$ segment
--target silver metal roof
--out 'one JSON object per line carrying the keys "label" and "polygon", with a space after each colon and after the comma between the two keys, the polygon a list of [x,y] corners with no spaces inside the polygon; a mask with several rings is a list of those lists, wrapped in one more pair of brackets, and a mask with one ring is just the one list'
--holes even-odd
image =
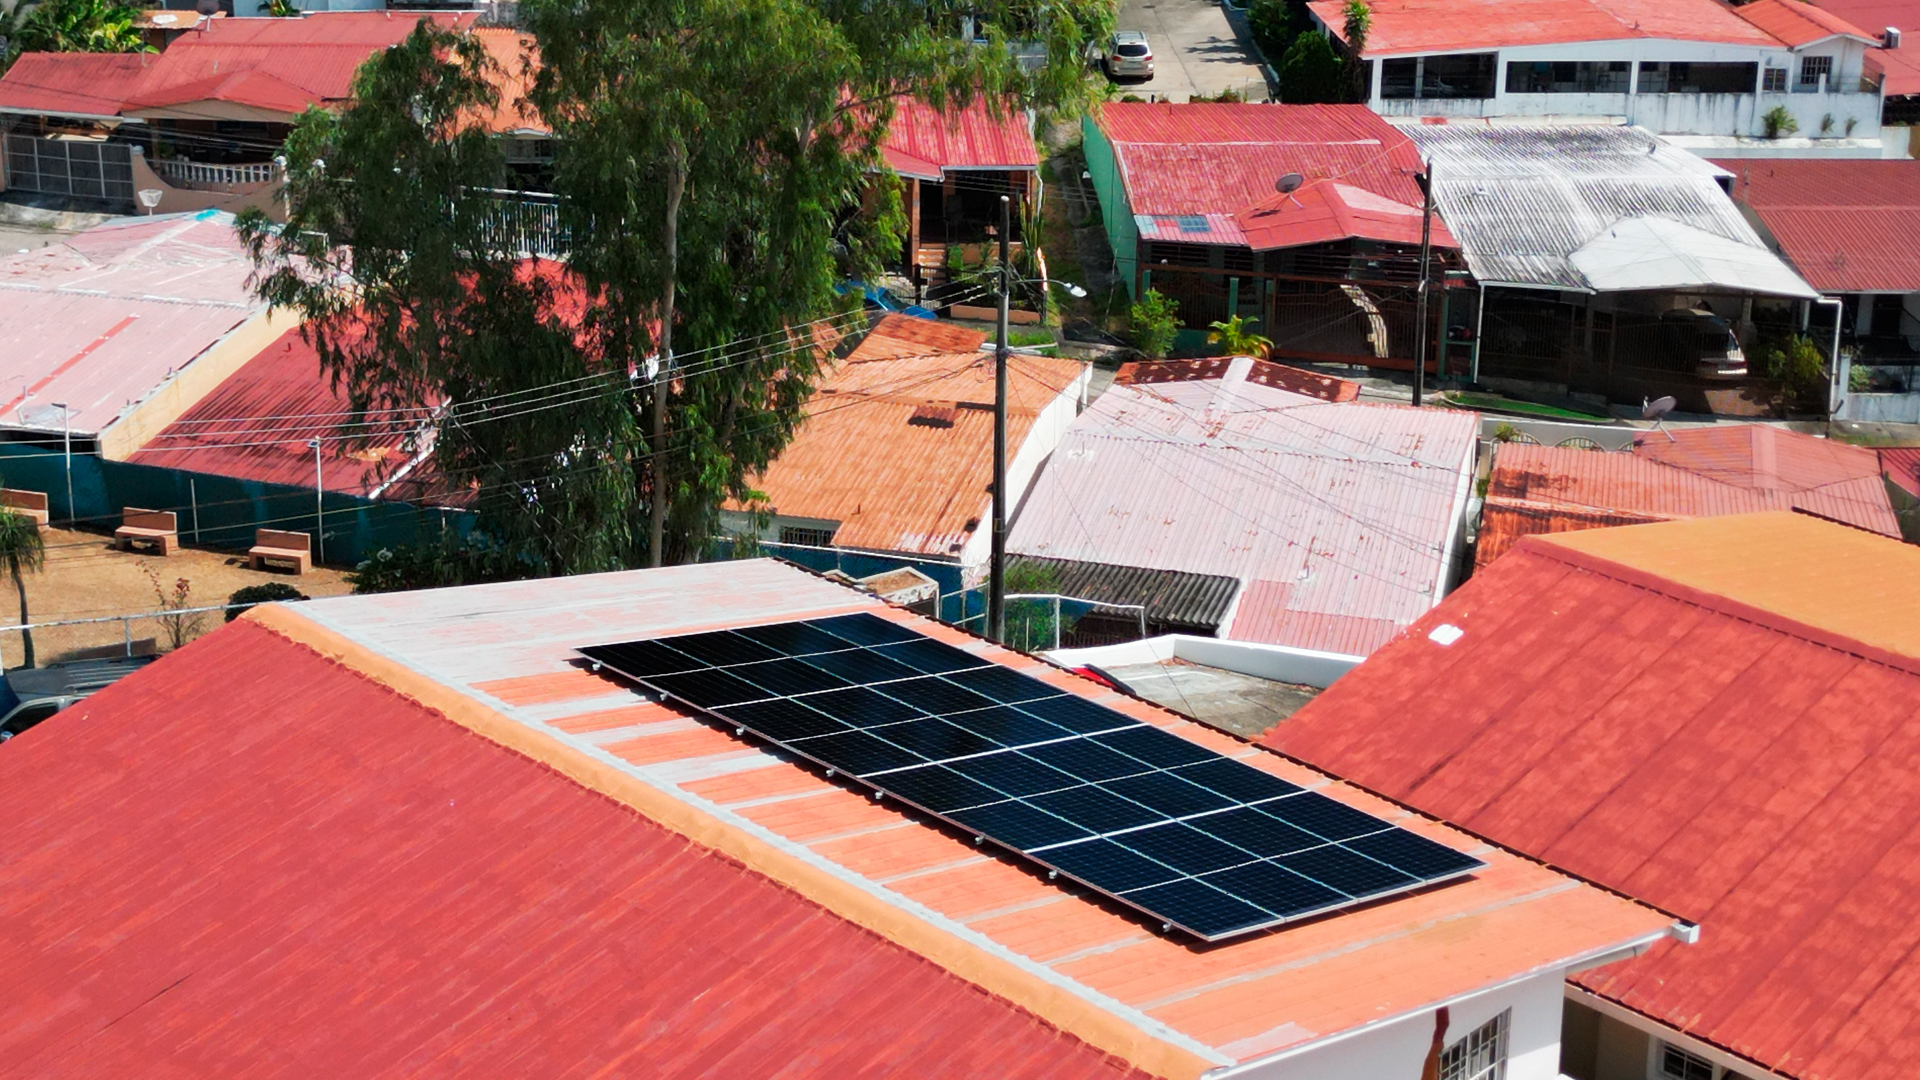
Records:
{"label": "silver metal roof", "polygon": [[1484,283],[1583,291],[1676,287],[1673,282],[1623,283],[1616,275],[1597,282],[1576,267],[1573,255],[1620,224],[1638,219],[1664,219],[1751,250],[1750,272],[1721,275],[1680,286],[1803,295],[1811,291],[1768,250],[1719,183],[1723,170],[1638,128],[1606,125],[1499,127],[1459,124],[1409,125],[1405,128],[1433,169],[1436,203],[1448,227],[1460,241],[1472,274]]}

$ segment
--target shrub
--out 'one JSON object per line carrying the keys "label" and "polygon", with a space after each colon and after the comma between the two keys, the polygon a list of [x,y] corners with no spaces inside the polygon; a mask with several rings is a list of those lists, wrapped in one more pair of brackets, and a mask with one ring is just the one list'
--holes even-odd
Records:
{"label": "shrub", "polygon": [[1766,137],[1775,140],[1783,135],[1790,135],[1798,131],[1797,122],[1784,106],[1777,105],[1763,114],[1762,121]]}
{"label": "shrub", "polygon": [[280,582],[270,582],[241,588],[229,595],[225,621],[230,622],[253,606],[266,603],[305,600],[310,598],[290,585]]}
{"label": "shrub", "polygon": [[1308,32],[1298,36],[1279,64],[1278,73],[1282,100],[1289,104],[1341,103],[1345,97],[1347,77],[1345,66],[1324,34]]}
{"label": "shrub", "polygon": [[508,580],[531,576],[536,568],[514,562],[495,545],[476,535],[463,540],[450,538],[431,543],[398,545],[379,549],[345,576],[356,594],[391,592]]}
{"label": "shrub", "polygon": [[1297,32],[1293,11],[1287,0],[1252,0],[1248,7],[1248,23],[1256,45],[1269,61],[1285,55]]}
{"label": "shrub", "polygon": [[1171,347],[1178,328],[1177,307],[1174,301],[1155,290],[1149,289],[1132,305],[1130,316],[1130,328],[1135,349],[1150,360],[1164,359]]}
{"label": "shrub", "polygon": [[1794,334],[1783,338],[1764,339],[1756,343],[1752,354],[1762,376],[1780,382],[1789,397],[1805,403],[1825,400],[1826,378],[1823,354],[1812,339],[1803,335]]}

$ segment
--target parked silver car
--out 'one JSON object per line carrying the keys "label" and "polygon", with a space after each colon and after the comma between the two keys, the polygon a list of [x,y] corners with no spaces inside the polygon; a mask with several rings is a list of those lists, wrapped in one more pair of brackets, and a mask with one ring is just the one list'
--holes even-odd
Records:
{"label": "parked silver car", "polygon": [[1110,38],[1102,59],[1106,74],[1111,78],[1151,78],[1154,73],[1154,60],[1152,50],[1144,33],[1136,31],[1117,31]]}

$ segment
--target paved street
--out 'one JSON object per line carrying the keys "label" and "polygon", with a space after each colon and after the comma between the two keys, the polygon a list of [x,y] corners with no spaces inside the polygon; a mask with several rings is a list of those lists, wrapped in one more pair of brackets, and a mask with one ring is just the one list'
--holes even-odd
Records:
{"label": "paved street", "polygon": [[1144,31],[1155,55],[1155,75],[1151,80],[1121,82],[1121,91],[1183,103],[1197,93],[1210,96],[1226,89],[1238,90],[1250,100],[1267,100],[1266,83],[1251,48],[1237,38],[1217,0],[1122,0],[1116,29]]}

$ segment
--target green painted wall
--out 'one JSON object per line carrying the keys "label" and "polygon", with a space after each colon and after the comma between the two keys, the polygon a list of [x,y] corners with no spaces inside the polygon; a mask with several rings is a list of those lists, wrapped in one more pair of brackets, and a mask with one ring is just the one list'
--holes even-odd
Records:
{"label": "green painted wall", "polygon": [[1125,283],[1131,297],[1136,287],[1139,238],[1112,146],[1100,128],[1094,114],[1083,115],[1083,150],[1092,184],[1099,201],[1105,231],[1114,256],[1116,272]]}

